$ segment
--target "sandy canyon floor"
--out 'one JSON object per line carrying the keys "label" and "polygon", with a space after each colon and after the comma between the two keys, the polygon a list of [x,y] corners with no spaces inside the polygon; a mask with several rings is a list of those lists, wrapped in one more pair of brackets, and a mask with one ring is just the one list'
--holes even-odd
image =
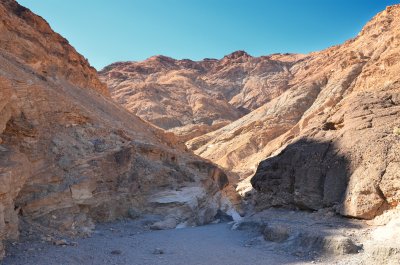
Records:
{"label": "sandy canyon floor", "polygon": [[[350,224],[341,218],[330,217],[326,218],[318,212],[313,214],[301,212],[273,210],[249,218],[238,227],[228,222],[195,227],[166,230],[150,230],[150,224],[154,221],[154,217],[148,217],[138,220],[121,220],[116,222],[98,225],[92,234],[86,238],[75,239],[57,236],[51,233],[43,235],[33,230],[22,235],[19,242],[10,242],[6,258],[0,264],[6,265],[39,264],[43,265],[58,264],[113,264],[117,265],[134,264],[149,265],[166,264],[183,265],[189,264],[193,265],[212,264],[224,265],[261,264],[365,264],[361,260],[361,253],[343,255],[319,256],[293,252],[293,245],[287,245],[265,240],[258,230],[256,219],[260,218],[272,225],[281,223],[291,225],[291,230],[297,231],[317,231],[320,236],[326,230],[337,234],[344,231],[348,235],[360,230],[355,223]],[[307,246],[311,242],[307,237],[302,239]]]}
{"label": "sandy canyon floor", "polygon": [[179,229],[156,231],[148,230],[139,226],[137,222],[120,222],[99,226],[90,238],[75,240],[76,246],[58,246],[26,239],[12,248],[3,262],[4,265],[19,264],[40,264],[44,265],[57,264],[140,264],[144,265],[167,264],[194,264],[231,264],[286,264],[301,263],[299,258],[283,255],[266,250],[259,244],[255,245],[251,244],[254,234],[244,231],[233,231],[227,223]]}

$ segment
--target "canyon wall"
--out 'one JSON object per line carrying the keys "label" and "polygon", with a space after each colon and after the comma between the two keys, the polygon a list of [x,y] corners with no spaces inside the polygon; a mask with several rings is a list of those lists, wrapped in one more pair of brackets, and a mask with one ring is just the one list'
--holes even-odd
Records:
{"label": "canyon wall", "polygon": [[44,227],[75,235],[85,235],[92,230],[95,222],[113,220],[120,217],[134,218],[148,213],[155,214],[181,225],[199,225],[211,222],[219,211],[233,211],[231,205],[225,195],[230,186],[227,175],[215,165],[185,150],[184,146],[179,145],[172,134],[163,132],[129,112],[111,100],[105,85],[100,82],[94,69],[60,36],[52,31],[45,21],[14,1],[9,0],[0,2],[0,227],[0,256],[4,255],[4,241],[18,238],[19,220]]}
{"label": "canyon wall", "polygon": [[[399,109],[400,71],[400,5],[388,7],[369,22],[357,36],[341,45],[305,55],[278,54],[256,58],[240,51],[227,56],[220,60],[208,59],[198,62],[160,57],[154,57],[142,62],[117,63],[108,67],[100,74],[112,89],[112,96],[133,112],[165,129],[170,129],[179,135],[184,132],[187,147],[196,153],[239,175],[246,180],[239,184],[239,190],[243,195],[253,187],[257,190],[255,202],[258,209],[274,206],[296,207],[315,210],[325,207],[334,207],[342,215],[370,219],[399,203],[398,190],[400,181],[399,140],[400,114]],[[191,96],[193,88],[212,98],[224,101],[224,106],[235,108],[242,117],[235,120],[235,116],[220,118],[227,112],[223,111],[210,124],[221,119],[228,124],[218,129],[199,130],[195,127],[195,133],[189,134],[188,126],[198,126],[203,122],[190,121],[178,122],[172,126],[163,126],[152,119],[153,112],[140,107],[140,102],[167,109],[177,101],[190,105],[177,94],[189,91]],[[172,100],[156,101],[147,94],[166,90]],[[162,110],[162,114],[179,120],[182,115]],[[168,62],[160,66],[160,58]],[[210,113],[204,112],[207,117],[215,117]]]}

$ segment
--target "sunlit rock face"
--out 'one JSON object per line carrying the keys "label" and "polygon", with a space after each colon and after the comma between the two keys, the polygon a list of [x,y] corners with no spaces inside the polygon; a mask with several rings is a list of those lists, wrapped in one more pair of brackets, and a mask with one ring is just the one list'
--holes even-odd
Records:
{"label": "sunlit rock face", "polygon": [[[278,98],[226,127],[203,137],[208,140],[195,152],[216,162],[221,165],[250,176],[255,172],[251,182],[257,191],[256,203],[259,208],[274,206],[288,206],[314,210],[324,207],[334,206],[339,213],[347,216],[370,219],[399,204],[400,164],[400,137],[397,131],[400,121],[400,77],[398,73],[400,69],[399,57],[400,51],[400,5],[388,8],[370,21],[356,38],[349,41],[342,45],[309,55],[300,63],[295,65],[297,82]],[[263,160],[256,168],[257,162]]]}
{"label": "sunlit rock face", "polygon": [[81,87],[93,89],[105,95],[109,94],[107,87],[102,83],[99,80],[95,69],[89,65],[86,59],[82,55],[78,54],[65,38],[54,32],[46,21],[40,17],[34,14],[24,7],[19,5],[16,1],[10,0],[2,0],[0,12],[2,20],[0,25],[0,35],[1,33],[0,45],[3,52],[7,52],[17,57],[21,63],[33,70],[35,73],[43,78],[52,79],[63,77],[73,84]]}
{"label": "sunlit rock face", "polygon": [[222,127],[270,101],[280,95],[290,87],[289,82],[291,78],[290,68],[304,57],[304,55],[282,54],[260,57],[253,57],[242,51],[237,51],[219,60],[213,59],[206,59],[197,62],[189,60],[177,60],[163,56],[154,56],[142,62],[123,62],[115,63],[104,68],[100,73],[101,79],[110,87],[111,95],[115,100],[140,117],[164,129],[174,132],[183,142]]}
{"label": "sunlit rock face", "polygon": [[[317,210],[324,207],[334,207],[341,215],[370,219],[399,203],[400,169],[400,75],[400,6],[389,7],[369,22],[358,36],[342,45],[306,55],[277,55],[255,58],[241,51],[229,55],[220,60],[208,59],[198,62],[156,56],[139,63],[119,63],[111,65],[101,72],[102,79],[110,86],[111,94],[100,81],[94,69],[60,36],[52,31],[45,21],[11,0],[0,2],[0,256],[4,254],[3,240],[18,238],[19,220],[23,219],[36,224],[74,234],[88,234],[96,221],[108,221],[120,217],[136,217],[149,212],[164,217],[153,227],[158,229],[204,224],[213,220],[220,210],[236,214],[226,196],[234,197],[229,177],[215,163],[247,179],[257,191],[254,197],[256,209],[260,210],[273,206]],[[208,161],[187,151],[181,143],[188,140],[187,146]],[[178,136],[152,126],[149,122],[174,132]],[[111,100],[110,95],[122,105]]]}
{"label": "sunlit rock face", "polygon": [[[186,151],[184,147],[176,143],[175,137],[152,126],[113,102],[109,97],[105,86],[99,80],[94,69],[61,37],[52,31],[45,21],[13,1],[1,1],[0,6],[0,150],[0,256],[4,255],[4,240],[18,238],[19,219],[72,234],[84,234],[90,232],[95,221],[108,221],[120,217],[135,217],[148,213],[157,214],[163,217],[174,218],[177,224],[200,225],[212,221],[219,210],[232,211],[231,204],[224,195],[231,187],[225,173],[215,165]],[[176,198],[170,197],[170,201],[155,201],[158,195],[167,192],[174,193]],[[184,192],[192,189],[197,191],[192,193]]]}
{"label": "sunlit rock face", "polygon": [[[399,68],[398,59],[399,28],[398,5],[381,13],[369,22],[357,37],[339,46],[332,47],[326,50],[309,54],[288,69],[292,75],[289,87],[284,93],[238,120],[218,130],[189,141],[187,145],[198,154],[214,161],[218,164],[247,176],[254,174],[258,163],[280,147],[292,141],[302,134],[310,136],[314,133],[329,134],[342,132],[339,127],[346,123],[338,114],[348,112],[347,116],[353,119],[348,106],[355,101],[360,108],[364,107],[378,108],[374,102],[384,105],[386,100],[385,96],[397,98],[398,85],[399,79],[397,72]],[[396,124],[387,124],[387,131],[392,133]],[[365,116],[370,111],[361,109]],[[364,128],[371,131],[376,128]],[[331,129],[336,124],[337,130]],[[395,103],[392,108],[397,108]],[[361,138],[362,133],[356,138]],[[351,106],[353,110],[357,106]],[[393,118],[399,117],[394,114]]]}
{"label": "sunlit rock face", "polygon": [[[246,178],[256,174],[251,183],[266,199],[256,201],[261,208],[273,205],[290,205],[311,210],[334,205],[341,214],[369,219],[398,203],[399,163],[398,159],[399,135],[395,132],[399,125],[399,81],[400,7],[396,5],[388,8],[370,21],[356,37],[341,45],[306,55],[277,55],[255,58],[243,52],[236,52],[219,60],[205,60],[198,62],[155,56],[143,62],[133,62],[117,63],[105,68],[101,73],[102,78],[110,85],[113,97],[131,111],[163,128],[172,130],[180,136],[195,153]],[[204,108],[197,108],[195,95],[201,95],[203,99],[208,98]],[[193,121],[191,117],[204,117],[214,117],[207,121],[200,119]],[[296,144],[303,141],[310,144],[298,148]],[[266,157],[280,155],[260,164]],[[228,107],[216,111],[215,105]],[[225,125],[217,130],[220,120]],[[238,111],[238,115],[224,115]],[[286,147],[291,155],[285,155]],[[196,108],[204,111],[194,112]],[[247,190],[249,184],[241,189]]]}
{"label": "sunlit rock face", "polygon": [[127,62],[110,65],[101,72],[102,79],[109,84],[112,96],[125,107],[150,122],[175,132],[186,145],[197,154],[212,161],[244,178],[251,178],[237,185],[243,195],[253,187],[258,191],[255,201],[258,209],[274,206],[285,206],[316,210],[323,207],[335,207],[342,215],[370,219],[399,203],[400,170],[399,165],[400,78],[398,74],[400,70],[400,6],[396,5],[388,8],[369,21],[357,36],[341,45],[305,55],[286,54],[255,58],[241,51],[229,55],[220,60],[208,59],[198,62],[156,56],[142,62]]}

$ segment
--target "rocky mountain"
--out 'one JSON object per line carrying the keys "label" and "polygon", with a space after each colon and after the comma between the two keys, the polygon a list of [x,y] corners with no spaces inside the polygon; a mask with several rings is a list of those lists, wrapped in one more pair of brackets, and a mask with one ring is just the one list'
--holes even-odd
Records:
{"label": "rocky mountain", "polygon": [[234,211],[226,195],[229,191],[229,181],[226,174],[215,165],[188,152],[175,141],[175,137],[156,128],[126,110],[112,101],[106,88],[98,79],[96,71],[61,36],[53,32],[44,20],[12,0],[2,0],[0,4],[0,216],[0,256],[4,255],[4,241],[18,238],[20,221],[47,229],[53,229],[72,234],[85,234],[90,232],[95,222],[113,220],[119,217],[136,217],[149,212],[160,217],[159,222],[154,224],[155,228],[202,224],[210,222],[219,211]]}
{"label": "rocky mountain", "polygon": [[[315,211],[314,215],[301,219],[302,233],[292,224],[285,226],[282,222],[308,213],[286,211],[284,219],[271,216],[275,210],[253,214],[244,222],[235,224],[236,228],[250,226],[253,230],[258,226],[267,240],[290,245],[294,243],[306,250],[304,242],[313,244],[306,252],[311,252],[314,246],[342,251],[358,228],[343,218],[332,217],[333,212],[359,219],[375,219],[369,222],[358,220],[357,224],[388,225],[380,229],[360,228],[362,241],[373,245],[367,255],[390,257],[399,253],[397,236],[400,199],[400,60],[400,5],[391,6],[372,19],[355,38],[341,45],[305,55],[287,54],[253,57],[242,51],[235,52],[219,60],[207,59],[198,62],[155,56],[143,62],[123,62],[112,64],[101,71],[99,77],[94,68],[41,18],[12,0],[2,0],[0,7],[0,258],[5,254],[5,242],[17,239],[20,231],[34,227],[36,231],[57,231],[71,235],[88,235],[96,222],[109,221],[122,217],[132,219],[148,214],[152,215],[151,228],[162,229],[207,224],[218,218],[239,217],[237,211],[241,203],[233,184],[257,212],[272,207]],[[342,233],[344,222],[352,228],[345,237],[313,236],[309,225],[319,225],[322,217],[326,223],[320,228]],[[354,248],[345,251],[356,253],[364,246],[353,244]],[[337,224],[328,223],[335,219],[341,219]]]}
{"label": "rocky mountain", "polygon": [[256,202],[259,209],[271,206],[294,206],[299,208],[316,210],[324,207],[335,206],[340,213],[347,216],[370,219],[380,214],[384,210],[394,207],[399,203],[400,165],[400,140],[398,130],[400,126],[400,59],[400,5],[395,5],[378,14],[363,29],[356,38],[352,39],[341,45],[308,55],[288,69],[293,76],[286,91],[271,101],[231,124],[218,130],[192,140],[188,144],[196,153],[240,174],[244,177],[255,175],[251,180],[252,186],[258,191]]}
{"label": "rocky mountain", "polygon": [[[400,80],[399,72],[400,22],[400,5],[395,5],[386,9],[370,21],[356,37],[341,45],[305,55],[285,54],[254,58],[241,51],[229,55],[220,60],[206,59],[202,61],[178,60],[160,56],[153,57],[143,62],[116,63],[105,68],[101,73],[102,78],[110,87],[112,96],[124,106],[144,119],[166,129],[170,129],[184,140],[200,135],[186,143],[197,154],[243,177],[251,177],[239,184],[239,190],[244,193],[253,187],[258,191],[255,199],[258,209],[274,206],[284,206],[315,210],[333,205],[342,215],[370,219],[399,203],[398,186],[400,182],[399,147],[400,108],[399,104]],[[222,124],[230,123],[215,131]]]}
{"label": "rocky mountain", "polygon": [[68,41],[57,33],[53,32],[47,22],[42,19],[14,1],[4,0],[2,3],[2,8],[1,12],[2,22],[0,30],[1,34],[0,44],[3,51],[5,51],[19,58],[22,64],[28,66],[39,75],[46,78],[56,79],[59,75],[66,78],[73,84],[78,86],[90,88],[108,96],[109,92],[105,85],[98,80],[96,70],[88,64],[87,60],[81,55],[77,53],[73,47],[69,45]]}
{"label": "rocky mountain", "polygon": [[167,130],[171,130],[185,141],[222,127],[270,101],[288,89],[292,73],[288,70],[297,62],[301,60],[304,56],[290,54],[282,55],[278,54],[256,58],[249,55],[243,51],[237,51],[220,60],[212,59],[207,59],[197,62],[189,60],[177,60],[163,56],[154,56],[142,62],[122,62],[113,64],[106,67],[100,72],[101,79],[109,86],[113,98],[129,110],[145,120]]}

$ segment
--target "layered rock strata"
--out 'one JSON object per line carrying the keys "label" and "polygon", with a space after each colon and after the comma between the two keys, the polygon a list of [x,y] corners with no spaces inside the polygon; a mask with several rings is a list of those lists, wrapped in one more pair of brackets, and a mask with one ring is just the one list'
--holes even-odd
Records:
{"label": "layered rock strata", "polygon": [[54,33],[46,22],[12,0],[0,2],[0,227],[0,256],[4,255],[4,240],[17,239],[19,230],[19,220],[72,234],[88,234],[96,221],[109,221],[121,217],[135,217],[149,213],[158,215],[162,218],[174,218],[176,224],[189,225],[199,225],[211,222],[219,211],[232,211],[229,200],[222,194],[229,188],[229,181],[224,172],[215,165],[188,152],[176,142],[175,137],[156,128],[132,114],[111,100],[105,87],[96,76],[96,72],[81,55],[72,48],[65,39]]}

